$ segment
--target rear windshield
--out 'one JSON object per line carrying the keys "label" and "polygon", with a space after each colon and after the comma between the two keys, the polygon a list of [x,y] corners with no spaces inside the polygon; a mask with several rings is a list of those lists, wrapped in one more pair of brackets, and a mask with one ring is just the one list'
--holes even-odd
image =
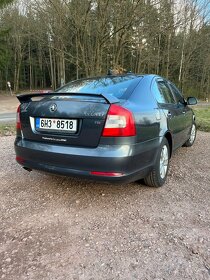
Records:
{"label": "rear windshield", "polygon": [[122,98],[125,93],[128,89],[129,87],[137,77],[137,76],[133,75],[130,75],[126,76],[119,76],[111,77],[95,78],[87,79],[74,81],[67,84],[63,87],[57,90],[56,92],[61,93],[88,93],[86,94],[93,93],[91,94],[98,93],[107,93],[112,95],[118,98]]}

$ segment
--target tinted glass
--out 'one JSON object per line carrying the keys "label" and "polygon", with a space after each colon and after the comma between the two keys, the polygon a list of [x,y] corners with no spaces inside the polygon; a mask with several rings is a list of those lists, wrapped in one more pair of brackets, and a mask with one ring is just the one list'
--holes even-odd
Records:
{"label": "tinted glass", "polygon": [[169,87],[165,81],[157,81],[158,89],[159,89],[159,93],[156,97],[158,102],[161,103],[175,103],[175,101],[173,97],[172,93]]}
{"label": "tinted glass", "polygon": [[177,103],[182,103],[183,104],[184,103],[184,99],[180,92],[176,87],[174,84],[170,83],[170,86],[173,93],[176,99]]}
{"label": "tinted glass", "polygon": [[91,79],[87,79],[74,81],[69,83],[63,87],[57,90],[56,92],[65,93],[96,93],[107,93],[112,95],[118,98],[122,98],[123,95],[129,87],[137,77],[133,75],[129,75],[127,76],[105,77],[101,78]]}

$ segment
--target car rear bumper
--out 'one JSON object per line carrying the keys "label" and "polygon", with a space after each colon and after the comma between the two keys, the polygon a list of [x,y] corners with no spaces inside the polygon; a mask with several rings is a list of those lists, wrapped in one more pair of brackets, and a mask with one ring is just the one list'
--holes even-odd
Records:
{"label": "car rear bumper", "polygon": [[[159,144],[159,138],[142,143],[126,145],[100,145],[96,148],[85,148],[36,142],[27,140],[17,137],[15,141],[15,149],[18,163],[24,167],[30,169],[34,169],[64,175],[80,177],[97,180],[117,182],[131,182],[145,177],[150,171],[154,163]],[[93,175],[92,172],[103,172],[103,175]],[[119,173],[114,175],[110,174],[106,175],[106,173]]]}

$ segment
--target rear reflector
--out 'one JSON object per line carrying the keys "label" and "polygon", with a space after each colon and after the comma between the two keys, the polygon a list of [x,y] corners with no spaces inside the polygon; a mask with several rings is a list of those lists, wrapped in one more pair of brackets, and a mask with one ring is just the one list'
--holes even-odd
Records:
{"label": "rear reflector", "polygon": [[19,129],[20,131],[21,127],[20,116],[20,104],[17,109],[16,120],[16,129]]}
{"label": "rear reflector", "polygon": [[136,134],[136,129],[134,119],[132,113],[128,110],[118,105],[112,104],[110,107],[108,112],[106,121],[102,136],[107,137],[120,137],[135,136]]}
{"label": "rear reflector", "polygon": [[102,176],[113,177],[117,177],[125,175],[123,173],[113,172],[103,172],[94,171],[90,172],[91,175]]}
{"label": "rear reflector", "polygon": [[22,157],[16,156],[16,161],[21,164],[23,164],[25,161]]}

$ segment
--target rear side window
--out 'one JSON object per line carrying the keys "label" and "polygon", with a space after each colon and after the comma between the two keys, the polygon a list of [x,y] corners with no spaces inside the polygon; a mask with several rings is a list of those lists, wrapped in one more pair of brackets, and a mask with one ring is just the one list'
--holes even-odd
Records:
{"label": "rear side window", "polygon": [[165,81],[159,80],[158,79],[157,83],[159,94],[157,91],[156,94],[156,98],[159,103],[165,103],[170,104],[175,103],[175,101],[173,97],[173,95],[168,85]]}
{"label": "rear side window", "polygon": [[129,75],[127,76],[120,76],[110,77],[96,78],[80,80],[74,81],[69,83],[63,87],[57,90],[56,92],[63,93],[85,93],[89,94],[90,93],[94,94],[95,93],[107,93],[112,95],[118,98],[123,98],[123,96],[132,84],[134,80],[138,77],[134,75]]}
{"label": "rear side window", "polygon": [[179,103],[184,104],[185,102],[185,101],[182,95],[179,90],[178,90],[174,84],[170,83],[170,86],[173,93],[176,99],[177,103]]}

